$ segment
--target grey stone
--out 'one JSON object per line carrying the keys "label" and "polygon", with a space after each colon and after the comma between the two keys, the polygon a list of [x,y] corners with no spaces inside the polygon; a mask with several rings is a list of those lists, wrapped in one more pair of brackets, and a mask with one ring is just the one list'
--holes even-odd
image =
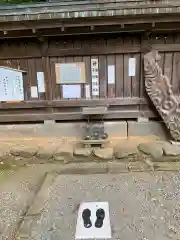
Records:
{"label": "grey stone", "polygon": [[148,164],[144,164],[146,163],[139,161],[135,161],[137,162],[129,162],[128,165],[128,170],[134,172],[142,172],[150,170],[149,168],[150,167],[146,165]]}
{"label": "grey stone", "polygon": [[138,145],[138,149],[142,152],[148,155],[150,155],[155,159],[162,157],[163,153],[163,149],[162,145],[157,143],[157,144],[153,142],[148,142],[146,143],[142,143]]}
{"label": "grey stone", "polygon": [[165,140],[168,139],[167,135],[167,131],[164,125],[164,124],[154,121],[144,122],[128,121],[128,137],[141,136],[156,136],[161,139]]}
{"label": "grey stone", "polygon": [[156,171],[180,171],[180,162],[155,162],[155,167]]}
{"label": "grey stone", "polygon": [[127,163],[123,162],[124,163],[120,162],[109,162],[108,165],[108,169],[110,173],[120,173],[133,171],[136,172],[147,171],[148,169],[148,168],[145,163],[138,161],[136,162],[131,162]]}
{"label": "grey stone", "polygon": [[10,155],[10,152],[8,150],[4,150],[0,149],[0,160],[6,160],[9,155]]}
{"label": "grey stone", "polygon": [[57,123],[53,120],[45,120],[44,123],[46,125],[50,125],[55,124]]}
{"label": "grey stone", "polygon": [[137,121],[142,123],[142,122],[146,123],[149,122],[149,118],[143,117],[139,116],[141,117],[138,117]]}
{"label": "grey stone", "polygon": [[125,121],[112,121],[108,122],[108,121],[104,123],[105,131],[106,133],[107,131],[108,136],[111,137],[125,137],[126,139],[127,135],[127,122]]}
{"label": "grey stone", "polygon": [[11,154],[15,156],[19,156],[25,158],[29,158],[36,155],[38,150],[38,148],[34,147],[18,146],[16,147],[14,147],[10,150]]}
{"label": "grey stone", "polygon": [[108,172],[111,173],[116,173],[129,172],[127,165],[125,163],[117,162],[109,162],[108,165]]}
{"label": "grey stone", "polygon": [[61,165],[61,167],[60,169],[55,172],[58,172],[60,174],[96,174],[107,173],[108,171],[108,167],[106,163],[98,163],[92,162],[90,163],[73,163],[65,165]]}
{"label": "grey stone", "polygon": [[65,162],[66,160],[67,159],[63,156],[54,156],[53,159],[54,161]]}
{"label": "grey stone", "polygon": [[126,145],[126,146],[124,145],[122,146],[116,146],[115,151],[115,157],[119,159],[124,158],[126,158],[130,156],[137,155],[138,151],[136,147],[134,147]]}
{"label": "grey stone", "polygon": [[168,143],[163,146],[164,154],[164,155],[169,156],[176,156],[180,155],[180,146],[173,145],[169,143]]}
{"label": "grey stone", "polygon": [[[14,125],[10,124],[5,126],[0,126],[0,136],[8,136],[6,135],[13,136],[47,136],[68,137],[72,137],[83,138],[85,131],[84,126],[85,128],[85,123],[81,122],[71,123],[57,123],[53,124],[48,122],[48,124],[44,124],[38,124]],[[155,135],[163,139],[167,139],[167,131],[163,124],[153,121],[146,122],[128,121],[129,122],[123,121],[108,121],[104,123],[106,133],[107,132],[110,137],[127,137],[127,131],[129,136],[150,136]]]}
{"label": "grey stone", "polygon": [[0,136],[7,136],[7,134],[10,138],[11,136],[15,137],[30,136],[34,136],[32,135],[36,134],[37,130],[38,130],[38,126],[40,126],[40,124],[25,124],[25,125],[23,124],[19,125],[19,124],[17,125],[9,124],[5,126],[1,125],[0,126]]}
{"label": "grey stone", "polygon": [[80,156],[85,157],[89,157],[92,153],[92,149],[90,148],[75,148],[74,150],[74,154],[73,152],[74,156],[77,156],[82,157]]}
{"label": "grey stone", "polygon": [[60,161],[64,160],[65,162],[65,160],[68,161],[72,159],[73,157],[73,149],[71,145],[65,145],[63,146],[62,146],[56,149],[56,153],[55,151],[53,158],[54,157],[55,160]]}
{"label": "grey stone", "polygon": [[[0,136],[16,136],[14,137],[23,136],[47,136],[66,137],[75,137],[80,138],[84,137],[85,133],[85,125],[87,125],[83,122],[77,122],[69,123],[71,122],[63,123],[53,123],[53,121],[44,121],[44,124],[28,124],[14,125],[10,124],[5,126],[0,126]],[[104,123],[105,129],[109,136],[126,137],[127,137],[127,122],[123,121],[115,121],[113,122],[106,122]]]}
{"label": "grey stone", "polygon": [[56,148],[49,147],[51,148],[40,148],[38,151],[36,156],[41,159],[51,159],[56,151]]}
{"label": "grey stone", "polygon": [[96,148],[93,150],[93,154],[97,157],[101,159],[108,160],[114,159],[113,158],[113,148],[103,148],[105,149],[100,148]]}
{"label": "grey stone", "polygon": [[39,135],[40,134],[42,133],[42,134],[54,136],[65,137],[73,137],[82,138],[84,136],[85,128],[84,129],[85,123],[81,122],[77,122],[75,123],[60,123],[45,125],[43,126],[46,128],[46,132],[44,132],[44,128],[42,126],[41,129],[41,133],[39,131]]}

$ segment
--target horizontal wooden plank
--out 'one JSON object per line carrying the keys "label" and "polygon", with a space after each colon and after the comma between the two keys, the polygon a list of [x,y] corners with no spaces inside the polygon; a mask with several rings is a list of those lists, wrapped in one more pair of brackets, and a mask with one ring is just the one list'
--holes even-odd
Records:
{"label": "horizontal wooden plank", "polygon": [[52,101],[52,107],[91,107],[107,105],[110,106],[118,106],[135,105],[145,105],[147,104],[147,100],[143,98],[106,98],[108,99],[90,100],[70,100],[62,101],[64,100],[58,101]]}
{"label": "horizontal wooden plank", "polygon": [[[17,22],[13,24],[5,22],[1,23],[0,31],[0,39],[15,38],[21,38],[25,37],[27,38],[31,37],[44,36],[44,37],[49,36],[73,35],[90,34],[104,33],[130,32],[134,32],[145,31],[152,28],[152,21],[155,25],[151,31],[158,31],[162,29],[166,30],[171,29],[175,30],[179,29],[179,19],[167,16],[167,17],[163,19],[157,16],[153,18],[148,16],[142,18],[132,17],[132,16],[128,18],[113,18],[83,19],[83,21],[79,19],[67,21],[65,21],[62,26],[62,21],[58,20],[54,20],[43,22],[32,21],[26,24],[26,25],[21,22]],[[92,32],[90,29],[91,26],[95,26]],[[32,29],[37,29],[34,33]],[[6,31],[6,34],[3,32]]]}
{"label": "horizontal wooden plank", "polygon": [[[52,113],[44,114],[6,114],[0,115],[0,122],[32,122],[50,120],[57,120],[61,121],[70,120],[83,120],[84,118],[81,112],[76,112],[72,113],[56,113],[50,114]],[[109,111],[107,115],[104,116],[105,121],[106,119],[130,119],[137,118],[140,116],[142,116],[142,112],[138,111]],[[153,118],[157,116],[151,111],[143,111],[143,115],[144,117]]]}
{"label": "horizontal wooden plank", "polygon": [[104,46],[96,47],[80,48],[64,49],[49,49],[46,54],[51,57],[56,56],[64,57],[67,56],[82,56],[87,55],[85,56],[94,55],[103,55],[110,54],[129,53],[133,53],[140,52],[141,48],[141,46],[134,46],[130,45],[132,46],[123,46],[122,48],[118,47],[108,47]]}
{"label": "horizontal wooden plank", "polygon": [[[110,47],[104,46],[97,47],[79,48],[74,48],[68,49],[70,48],[64,49],[50,49],[47,51],[41,54],[37,51],[30,52],[30,50],[26,52],[16,52],[16,54],[7,51],[2,54],[1,52],[0,55],[0,59],[2,60],[17,59],[36,58],[40,58],[43,56],[55,57],[80,56],[102,55],[115,54],[123,54],[140,53],[143,46],[139,45],[134,46],[130,45],[131,46],[114,47],[108,46]],[[180,44],[176,43],[178,44],[152,44],[152,47],[156,49],[161,52],[180,52]]]}
{"label": "horizontal wooden plank", "polygon": [[52,115],[50,114],[2,114],[4,115],[0,115],[0,122],[5,122],[3,123],[10,122],[34,122],[48,120],[52,120]]}
{"label": "horizontal wooden plank", "polygon": [[39,100],[41,101],[29,101],[17,103],[4,103],[6,102],[2,103],[1,101],[0,105],[0,109],[27,109],[40,108],[44,108],[51,107],[51,105],[50,101],[43,101]]}
{"label": "horizontal wooden plank", "polygon": [[101,107],[94,106],[96,107],[86,107],[82,108],[82,114],[85,115],[89,115],[87,116],[92,115],[106,115],[104,114],[108,113],[108,107],[99,106]]}
{"label": "horizontal wooden plank", "polygon": [[18,103],[0,103],[0,109],[31,109],[36,108],[34,109],[41,108],[51,108],[57,107],[55,108],[75,107],[92,107],[105,105],[114,106],[139,105],[145,105],[147,104],[147,100],[143,98],[108,98],[110,99],[90,100],[84,100],[86,99],[78,100],[61,100],[45,101],[47,100],[40,101],[42,100],[36,101],[30,101]]}
{"label": "horizontal wooden plank", "polygon": [[[138,30],[141,29],[146,30],[151,28],[152,22],[158,24],[158,26],[154,25],[156,26],[151,30],[158,29],[162,27],[165,29],[172,28],[179,28],[178,23],[179,25],[179,17],[177,14],[173,15],[166,15],[165,19],[161,14],[152,17],[153,16],[150,14],[144,15],[140,17],[136,15],[136,16],[131,15],[127,18],[121,17],[112,17],[110,16],[105,18],[101,16],[97,18],[73,19],[64,20],[63,25],[61,19],[52,19],[44,21],[30,21],[26,24],[22,21],[16,21],[15,23],[2,21],[0,29],[2,33],[0,31],[0,38],[7,38],[16,36],[17,37],[26,37],[49,36],[53,36],[52,31],[56,29],[56,35],[66,34],[67,29],[70,28],[70,30],[77,30],[77,34],[81,33],[76,28],[86,27],[86,28],[90,34],[89,26],[97,26],[113,26],[108,29],[110,33],[114,25],[119,26],[119,31],[124,29],[120,27],[123,23],[125,29],[131,28],[132,26]],[[62,25],[65,29],[65,31],[61,31]],[[32,33],[32,29],[36,29],[36,32]],[[4,34],[3,31],[7,31],[7,34]],[[146,24],[146,27],[142,25]],[[43,31],[38,32],[42,29]]]}
{"label": "horizontal wooden plank", "polygon": [[[96,47],[82,48],[62,49],[48,49],[50,50],[46,52],[47,56],[73,56],[92,55],[98,55],[115,54],[119,54],[136,53],[140,53],[142,48],[142,45],[137,45],[131,46],[133,45],[129,46],[117,47],[112,46],[108,47],[104,46]],[[161,52],[180,52],[180,44],[152,44],[152,46],[155,50],[156,49]]]}
{"label": "horizontal wooden plank", "polygon": [[[153,118],[157,117],[154,112],[150,111],[143,111],[143,113],[140,111],[109,111],[108,114],[104,115],[104,120],[121,119],[131,119],[135,118],[135,119],[143,115],[143,117],[152,118]],[[84,117],[81,112],[76,112],[74,113],[53,113],[52,117],[54,121],[55,120],[63,121],[66,120],[83,120],[84,118]],[[95,117],[95,119],[99,119],[99,117]]]}

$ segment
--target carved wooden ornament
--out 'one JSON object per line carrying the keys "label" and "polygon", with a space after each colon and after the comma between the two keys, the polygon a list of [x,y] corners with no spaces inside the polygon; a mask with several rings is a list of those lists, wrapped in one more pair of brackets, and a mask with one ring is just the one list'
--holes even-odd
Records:
{"label": "carved wooden ornament", "polygon": [[180,99],[176,96],[174,95],[172,91],[172,87],[168,78],[168,77],[163,75],[158,63],[160,59],[160,56],[157,51],[150,51],[144,55],[144,68],[145,84],[145,88],[149,97],[154,105],[168,128],[173,139],[177,141],[180,141]]}

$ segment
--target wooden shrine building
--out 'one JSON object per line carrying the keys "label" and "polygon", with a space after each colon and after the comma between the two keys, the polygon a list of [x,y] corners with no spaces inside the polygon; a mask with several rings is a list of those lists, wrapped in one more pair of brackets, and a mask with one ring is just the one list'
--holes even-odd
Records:
{"label": "wooden shrine building", "polygon": [[[172,84],[173,93],[178,96],[180,92],[180,2],[173,0],[148,1],[144,0],[89,0],[71,1],[66,0],[58,2],[28,5],[0,6],[0,13],[0,122],[23,122],[27,121],[34,122],[49,120],[65,121],[82,119],[81,107],[108,105],[108,114],[104,116],[108,119],[136,119],[141,116],[155,119],[159,116],[154,105],[146,93],[143,62],[143,47],[149,45],[160,52],[161,59],[159,64],[163,74],[167,76]],[[12,69],[11,74],[4,69]],[[21,72],[21,77],[17,72]]]}

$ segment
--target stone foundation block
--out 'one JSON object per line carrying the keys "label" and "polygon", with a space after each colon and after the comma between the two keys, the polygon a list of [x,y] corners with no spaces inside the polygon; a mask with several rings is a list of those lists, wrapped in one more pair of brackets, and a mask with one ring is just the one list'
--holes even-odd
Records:
{"label": "stone foundation block", "polygon": [[158,122],[154,121],[144,122],[128,121],[128,137],[134,137],[139,136],[143,137],[150,136],[156,136],[161,139],[166,140],[168,137],[168,132],[166,128],[163,123]]}

